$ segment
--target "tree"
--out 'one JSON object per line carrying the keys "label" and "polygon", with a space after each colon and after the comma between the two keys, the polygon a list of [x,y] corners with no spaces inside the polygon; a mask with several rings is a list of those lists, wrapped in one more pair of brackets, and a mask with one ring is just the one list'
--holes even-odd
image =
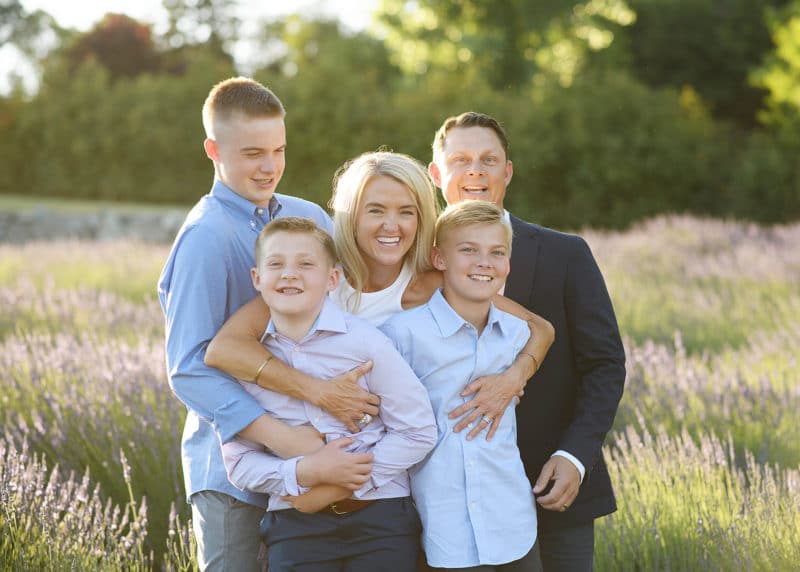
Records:
{"label": "tree", "polygon": [[762,66],[752,74],[753,83],[765,89],[768,93],[766,109],[760,116],[764,123],[777,127],[800,123],[800,1],[796,1],[782,11],[771,11],[769,19],[775,49],[766,55]]}
{"label": "tree", "polygon": [[134,77],[142,73],[159,71],[160,65],[160,57],[153,42],[150,25],[139,22],[123,14],[109,13],[88,32],[77,37],[74,43],[67,50],[67,58],[71,69],[75,70],[88,59],[94,59],[110,72],[112,79],[123,77]]}
{"label": "tree", "polygon": [[169,47],[174,48],[190,45],[204,44],[218,55],[230,53],[229,44],[236,39],[239,21],[235,13],[237,0],[163,0],[163,4],[168,13],[169,21],[169,29],[164,37]]}
{"label": "tree", "polygon": [[748,75],[771,48],[770,34],[765,18],[765,9],[785,5],[788,0],[627,0],[636,14],[636,21],[628,30],[633,69],[635,76],[651,86],[680,88],[691,85],[708,104],[715,117],[731,119],[746,127],[752,127],[765,92],[748,84]]}
{"label": "tree", "polygon": [[497,90],[526,86],[537,71],[555,71],[571,80],[580,65],[584,51],[608,48],[613,39],[608,28],[629,23],[632,18],[623,0],[589,0],[585,2],[564,2],[560,0],[464,0],[457,2],[442,0],[383,0],[377,17],[398,62],[407,72],[421,74],[437,69],[479,76]]}

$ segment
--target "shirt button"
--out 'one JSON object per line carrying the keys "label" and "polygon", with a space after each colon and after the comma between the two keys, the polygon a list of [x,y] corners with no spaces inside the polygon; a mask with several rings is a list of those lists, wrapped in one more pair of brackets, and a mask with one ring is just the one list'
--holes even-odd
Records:
{"label": "shirt button", "polygon": [[260,216],[264,213],[263,208],[258,208],[256,211],[256,213]]}
{"label": "shirt button", "polygon": [[255,230],[256,228],[256,222],[254,220],[250,220],[249,223],[251,229]]}
{"label": "shirt button", "polygon": [[294,351],[300,352],[302,351],[302,347],[300,346],[295,346],[294,349]]}

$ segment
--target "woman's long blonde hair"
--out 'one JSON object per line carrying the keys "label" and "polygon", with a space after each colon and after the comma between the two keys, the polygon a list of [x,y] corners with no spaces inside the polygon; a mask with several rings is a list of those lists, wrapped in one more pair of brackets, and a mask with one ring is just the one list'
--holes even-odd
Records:
{"label": "woman's long blonde hair", "polygon": [[368,269],[356,240],[356,219],[365,188],[375,177],[385,176],[394,179],[409,189],[418,213],[418,225],[415,239],[404,259],[404,263],[410,262],[415,276],[431,269],[431,255],[437,211],[434,187],[423,165],[414,158],[404,154],[382,151],[365,153],[346,163],[338,170],[334,178],[334,191],[328,206],[334,211],[334,237],[338,254],[347,280],[358,295],[354,307],[356,312],[359,305],[360,298],[367,281]]}

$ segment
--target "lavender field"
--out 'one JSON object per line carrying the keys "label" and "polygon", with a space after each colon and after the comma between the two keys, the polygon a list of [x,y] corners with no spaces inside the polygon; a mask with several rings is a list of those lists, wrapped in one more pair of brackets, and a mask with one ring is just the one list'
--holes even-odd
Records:
{"label": "lavender field", "polygon": [[[800,277],[800,224],[769,228],[710,220],[673,217],[654,219],[624,233],[585,232],[606,277],[626,342],[628,375],[625,395],[606,451],[621,510],[597,523],[596,570],[795,570],[800,541]],[[130,243],[59,242],[0,247],[0,570],[194,570],[192,539],[181,484],[179,446],[184,410],[170,391],[164,375],[163,325],[153,286],[169,247]]]}

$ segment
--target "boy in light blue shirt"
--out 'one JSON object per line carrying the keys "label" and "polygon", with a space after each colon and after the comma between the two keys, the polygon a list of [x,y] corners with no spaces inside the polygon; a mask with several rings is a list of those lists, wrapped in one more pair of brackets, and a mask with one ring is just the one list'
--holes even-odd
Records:
{"label": "boy in light blue shirt", "polygon": [[[542,570],[536,537],[537,529],[535,500],[517,448],[516,419],[513,410],[503,415],[493,440],[467,438],[466,433],[454,433],[455,420],[449,419],[448,413],[465,401],[460,392],[477,377],[500,373],[511,365],[528,340],[530,330],[525,322],[496,309],[491,301],[503,285],[510,269],[511,228],[501,209],[485,201],[466,201],[448,208],[437,221],[433,265],[443,273],[443,289],[435,293],[427,304],[392,317],[380,328],[390,337],[428,391],[437,422],[438,440],[432,453],[410,470],[412,494],[423,522],[423,546],[429,565],[436,568],[489,571],[538,572]],[[484,415],[479,422],[486,431],[494,420]]]}

